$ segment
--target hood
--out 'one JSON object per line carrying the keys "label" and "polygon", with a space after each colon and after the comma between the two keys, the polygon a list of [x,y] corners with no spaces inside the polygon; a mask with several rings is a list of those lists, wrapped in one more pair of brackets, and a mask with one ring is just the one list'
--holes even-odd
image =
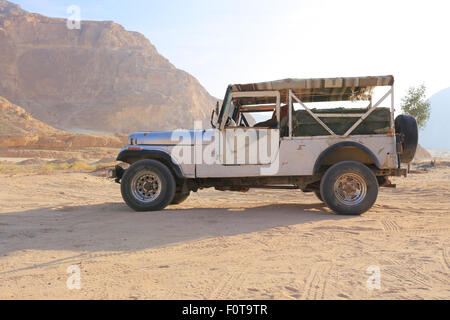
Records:
{"label": "hood", "polygon": [[173,130],[175,131],[152,132],[139,132],[131,134],[128,139],[128,145],[155,145],[162,146],[185,145],[194,145],[195,141],[196,133],[202,135],[207,131],[204,130]]}

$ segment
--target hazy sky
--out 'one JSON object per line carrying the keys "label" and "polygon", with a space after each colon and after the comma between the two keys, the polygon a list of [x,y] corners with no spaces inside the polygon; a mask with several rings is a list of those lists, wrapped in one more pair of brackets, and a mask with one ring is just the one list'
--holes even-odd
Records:
{"label": "hazy sky", "polygon": [[154,44],[160,53],[166,57],[177,67],[194,75],[209,92],[217,97],[222,97],[228,84],[266,81],[290,77],[298,78],[378,75],[393,74],[396,78],[397,102],[409,86],[426,83],[429,95],[450,86],[450,1],[410,1],[393,0],[361,1],[242,0],[55,0],[12,0],[27,10],[57,17],[68,17],[66,10],[70,5],[78,5],[81,9],[81,17],[85,20],[112,20],[123,25],[126,29],[141,32]]}

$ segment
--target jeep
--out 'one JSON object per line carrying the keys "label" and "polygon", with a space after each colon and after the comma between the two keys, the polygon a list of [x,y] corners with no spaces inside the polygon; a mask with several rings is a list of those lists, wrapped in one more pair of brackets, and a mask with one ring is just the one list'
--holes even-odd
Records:
{"label": "jeep", "polygon": [[[345,215],[359,215],[371,209],[376,201],[380,187],[397,187],[389,181],[392,176],[407,176],[407,170],[400,165],[410,163],[414,158],[418,141],[418,129],[416,119],[406,115],[401,115],[394,119],[394,76],[377,76],[371,77],[329,78],[319,79],[290,79],[258,83],[229,85],[221,106],[218,102],[211,116],[211,129],[179,130],[163,132],[141,132],[130,134],[127,145],[121,150],[116,160],[131,165],[126,169],[120,164],[110,171],[109,177],[120,183],[122,196],[127,205],[137,211],[159,211],[170,205],[180,204],[188,198],[190,193],[206,188],[213,188],[217,190],[245,192],[252,188],[295,189],[313,193],[335,213]],[[377,102],[373,102],[374,90],[378,87],[387,91]],[[354,104],[345,108],[337,107],[337,103]],[[364,104],[356,109],[355,104]]]}

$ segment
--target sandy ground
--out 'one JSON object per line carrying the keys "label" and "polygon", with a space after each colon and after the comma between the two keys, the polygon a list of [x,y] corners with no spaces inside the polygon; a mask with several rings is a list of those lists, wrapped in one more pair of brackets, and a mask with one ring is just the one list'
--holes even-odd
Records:
{"label": "sandy ground", "polygon": [[[382,189],[377,204],[370,212],[360,217],[345,217],[334,215],[312,195],[296,191],[252,191],[247,194],[204,191],[193,195],[187,202],[158,213],[134,213],[121,200],[119,185],[90,173],[0,174],[0,299],[450,299],[450,183],[450,168],[441,168],[403,178],[395,178],[398,189]],[[366,272],[369,266],[379,267],[381,286],[379,290],[368,290],[367,283],[369,276]],[[68,290],[68,267],[76,265],[81,273],[80,290]]]}

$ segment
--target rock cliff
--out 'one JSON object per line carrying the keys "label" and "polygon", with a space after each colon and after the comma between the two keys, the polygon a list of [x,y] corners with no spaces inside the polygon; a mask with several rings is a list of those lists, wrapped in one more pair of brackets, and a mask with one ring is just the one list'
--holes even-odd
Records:
{"label": "rock cliff", "polygon": [[16,5],[4,0],[0,0],[0,95],[22,107],[34,117],[52,126],[63,129],[81,129],[106,132],[128,133],[140,130],[164,130],[178,128],[192,128],[194,120],[206,120],[216,100],[189,74],[174,67],[167,59],[160,55],[150,41],[140,33],[127,31],[118,24],[111,22],[82,21],[80,30],[69,30],[65,19],[51,18],[26,12]]}

